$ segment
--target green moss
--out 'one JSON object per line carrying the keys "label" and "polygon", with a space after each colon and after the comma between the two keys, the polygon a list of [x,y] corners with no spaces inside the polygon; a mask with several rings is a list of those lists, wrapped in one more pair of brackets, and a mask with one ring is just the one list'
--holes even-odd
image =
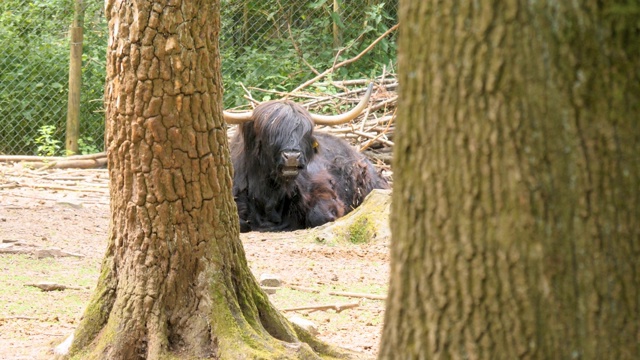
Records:
{"label": "green moss", "polygon": [[80,325],[76,331],[75,336],[70,352],[73,359],[87,359],[87,353],[91,352],[93,347],[89,345],[93,341],[100,331],[102,331],[100,342],[104,343],[112,340],[112,334],[103,330],[108,318],[115,299],[115,295],[109,288],[113,275],[111,271],[111,258],[106,257],[103,263],[100,277],[97,283],[97,287],[92,298],[84,312]]}
{"label": "green moss", "polygon": [[350,243],[356,244],[360,244],[368,242],[371,238],[373,232],[371,228],[371,224],[366,217],[361,217],[353,222],[348,228],[348,234],[347,238]]}

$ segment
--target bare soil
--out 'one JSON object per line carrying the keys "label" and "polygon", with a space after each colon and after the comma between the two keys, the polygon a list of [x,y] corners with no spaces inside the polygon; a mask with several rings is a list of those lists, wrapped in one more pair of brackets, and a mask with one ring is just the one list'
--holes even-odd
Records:
{"label": "bare soil", "polygon": [[[107,170],[32,170],[20,165],[0,164],[0,359],[48,359],[52,357],[52,348],[73,332],[94,289],[106,245],[109,222],[109,206]],[[358,303],[357,307],[344,310],[300,311],[284,311],[287,316],[296,315],[312,321],[317,325],[319,338],[332,344],[351,349],[373,356],[377,354],[384,312],[384,300],[379,300],[331,295],[330,292],[351,292],[386,295],[388,278],[389,238],[366,244],[318,244],[303,231],[289,233],[250,233],[241,235],[249,264],[256,278],[266,273],[279,276],[284,284],[269,298],[280,310],[311,305],[340,305]],[[27,284],[51,282],[72,288],[60,291],[43,291]],[[46,249],[58,249],[70,256],[47,256]],[[8,254],[11,248],[23,254]]]}

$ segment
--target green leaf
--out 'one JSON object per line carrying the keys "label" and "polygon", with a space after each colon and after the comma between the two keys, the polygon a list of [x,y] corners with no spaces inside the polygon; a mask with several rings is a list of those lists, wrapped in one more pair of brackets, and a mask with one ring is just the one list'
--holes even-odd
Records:
{"label": "green leaf", "polygon": [[330,12],[332,13],[330,14],[333,21],[337,24],[340,29],[344,29],[345,28],[344,24],[341,19],[338,13],[334,12]]}
{"label": "green leaf", "polygon": [[314,3],[309,4],[309,7],[312,9],[317,9],[323,6],[327,1],[328,0],[320,0]]}

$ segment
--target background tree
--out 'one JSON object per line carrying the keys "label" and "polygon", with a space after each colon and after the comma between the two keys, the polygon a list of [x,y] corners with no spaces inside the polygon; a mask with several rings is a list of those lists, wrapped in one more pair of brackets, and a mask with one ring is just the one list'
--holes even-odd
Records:
{"label": "background tree", "polygon": [[634,359],[640,357],[640,222],[640,44],[637,40],[640,8],[636,2],[618,1],[445,1],[400,1],[399,76],[400,88],[394,164],[391,283],[380,354],[380,359],[475,358]]}
{"label": "background tree", "polygon": [[[337,356],[341,354],[291,326],[272,306],[250,273],[239,237],[237,213],[231,193],[231,170],[226,129],[222,119],[222,89],[218,48],[219,0],[177,1],[108,0],[106,10],[110,32],[107,53],[106,122],[111,201],[111,219],[108,245],[97,287],[77,331],[70,352],[78,358],[127,359],[157,359],[171,353],[182,358],[191,357],[225,359],[248,358],[316,358],[315,351]],[[310,346],[297,340],[301,335]]]}

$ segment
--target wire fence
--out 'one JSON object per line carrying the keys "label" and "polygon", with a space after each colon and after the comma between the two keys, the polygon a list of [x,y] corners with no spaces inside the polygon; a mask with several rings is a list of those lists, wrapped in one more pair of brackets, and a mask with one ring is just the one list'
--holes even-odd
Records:
{"label": "wire fence", "polygon": [[[220,45],[226,109],[246,103],[244,88],[256,88],[287,92],[341,61],[354,57],[396,23],[397,0],[317,0],[312,2],[299,0],[221,0],[221,26]],[[67,113],[69,66],[69,28],[74,18],[74,0],[1,0],[0,6],[0,154],[47,155],[63,155]],[[79,152],[84,154],[102,151],[104,147],[104,129],[103,94],[105,74],[105,55],[108,30],[102,7],[104,2],[85,2],[83,21],[84,37],[83,41]],[[329,80],[373,78],[395,63],[395,35],[390,35],[355,63],[335,70],[328,76]],[[268,100],[272,95],[265,91],[260,100]],[[319,86],[314,90],[329,92],[333,90]]]}

